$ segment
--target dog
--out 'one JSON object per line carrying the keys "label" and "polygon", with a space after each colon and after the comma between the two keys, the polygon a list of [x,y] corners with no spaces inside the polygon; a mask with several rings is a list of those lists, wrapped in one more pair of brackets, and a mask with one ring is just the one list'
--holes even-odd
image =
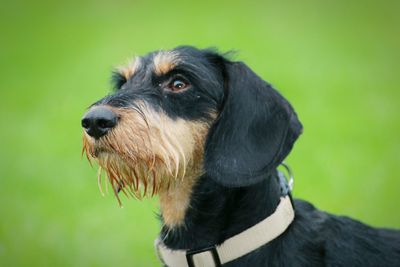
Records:
{"label": "dog", "polygon": [[138,198],[146,196],[159,195],[162,229],[155,245],[157,253],[163,265],[172,267],[191,266],[400,266],[400,231],[370,227],[350,218],[332,215],[319,210],[309,203],[301,200],[293,200],[283,173],[277,170],[291,150],[303,127],[290,103],[269,84],[260,78],[244,63],[230,60],[228,54],[221,54],[212,49],[198,49],[187,45],[170,50],[156,51],[142,57],[137,57],[129,64],[116,70],[113,74],[114,92],[91,105],[81,121],[83,128],[83,151],[89,159],[97,161],[99,166],[99,186],[102,191],[101,172],[105,172],[118,200],[120,192]]}

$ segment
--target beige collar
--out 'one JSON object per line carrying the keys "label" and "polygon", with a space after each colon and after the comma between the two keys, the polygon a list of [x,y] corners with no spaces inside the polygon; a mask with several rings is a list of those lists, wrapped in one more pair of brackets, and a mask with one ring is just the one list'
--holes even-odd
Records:
{"label": "beige collar", "polygon": [[172,250],[165,246],[160,238],[156,239],[155,244],[156,249],[159,259],[165,264],[170,267],[204,267],[219,266],[239,258],[251,252],[273,240],[285,231],[294,219],[295,213],[289,195],[281,198],[280,202],[275,211],[269,216],[255,225],[240,233],[226,240],[218,246],[214,246],[200,250],[194,251],[176,250]]}

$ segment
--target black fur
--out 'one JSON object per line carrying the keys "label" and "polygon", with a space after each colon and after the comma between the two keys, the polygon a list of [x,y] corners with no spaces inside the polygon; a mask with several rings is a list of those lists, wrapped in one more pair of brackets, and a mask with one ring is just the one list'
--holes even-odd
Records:
{"label": "black fur", "polygon": [[205,168],[209,176],[225,186],[245,186],[259,182],[278,166],[291,150],[294,142],[301,132],[302,127],[289,103],[275,90],[268,84],[262,80],[244,64],[239,62],[225,62],[225,69],[228,88],[223,107],[218,119],[210,131],[205,148]]}
{"label": "black fur", "polygon": [[[303,130],[291,105],[267,83],[262,80],[243,63],[230,61],[212,50],[200,50],[190,47],[179,47],[175,49],[181,57],[180,64],[172,71],[159,77],[151,71],[153,53],[144,58],[145,66],[129,80],[114,74],[116,92],[97,102],[122,107],[131,107],[133,99],[141,99],[162,110],[171,117],[212,122],[210,113],[214,112],[220,114],[210,129],[205,147],[205,173],[194,187],[190,205],[185,218],[185,226],[172,229],[162,228],[160,236],[169,248],[191,250],[220,244],[228,238],[241,232],[267,217],[275,210],[281,195],[281,189],[276,168],[289,153],[295,141]],[[251,253],[226,264],[226,266],[400,266],[400,231],[373,228],[346,217],[335,216],[318,210],[305,201],[294,200],[295,220],[281,236]],[[182,92],[176,93],[165,90],[167,83],[178,75],[189,81],[191,88]]]}

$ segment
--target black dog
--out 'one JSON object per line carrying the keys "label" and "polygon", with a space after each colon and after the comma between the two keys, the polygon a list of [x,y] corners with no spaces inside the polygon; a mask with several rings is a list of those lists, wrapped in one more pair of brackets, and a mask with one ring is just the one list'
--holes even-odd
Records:
{"label": "black dog", "polygon": [[212,50],[201,50],[191,47],[179,47],[170,51],[160,51],[136,58],[134,62],[114,73],[115,92],[93,104],[82,120],[84,131],[84,149],[89,159],[94,158],[100,165],[99,183],[101,187],[101,170],[105,170],[117,197],[119,191],[137,197],[150,194],[159,194],[163,226],[156,247],[162,261],[169,266],[358,266],[400,266],[400,232],[394,230],[374,229],[350,218],[331,215],[316,209],[309,203],[298,200],[292,201],[286,185],[277,169],[291,150],[294,143],[302,131],[302,126],[290,104],[275,90],[255,74],[243,63],[230,61]]}

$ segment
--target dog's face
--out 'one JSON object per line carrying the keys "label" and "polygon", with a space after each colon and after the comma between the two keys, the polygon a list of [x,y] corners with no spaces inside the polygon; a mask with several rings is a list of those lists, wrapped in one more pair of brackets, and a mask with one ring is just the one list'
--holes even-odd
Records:
{"label": "dog's face", "polygon": [[197,177],[206,172],[212,179],[227,186],[243,186],[255,183],[261,180],[285,158],[301,131],[301,126],[293,110],[286,100],[242,63],[229,61],[222,56],[210,50],[200,50],[190,47],[179,47],[173,50],[150,53],[144,57],[139,57],[125,67],[118,69],[113,76],[115,92],[92,105],[82,120],[82,124],[85,129],[83,136],[83,149],[89,157],[97,160],[101,168],[106,172],[116,194],[119,190],[139,197],[143,194],[162,192],[184,179]]}

